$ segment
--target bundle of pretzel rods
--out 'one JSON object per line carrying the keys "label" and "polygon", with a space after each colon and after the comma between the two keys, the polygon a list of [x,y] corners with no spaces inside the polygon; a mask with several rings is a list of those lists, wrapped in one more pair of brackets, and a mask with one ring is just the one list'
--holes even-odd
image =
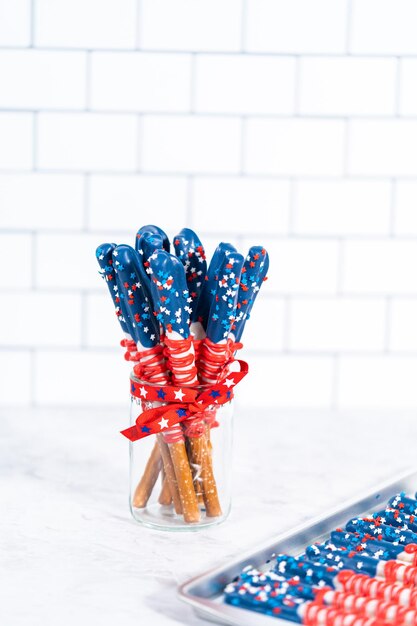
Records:
{"label": "bundle of pretzel rods", "polygon": [[[124,338],[121,343],[126,350],[125,358],[134,363],[133,374],[136,381],[144,383],[139,401],[143,411],[165,403],[164,387],[175,386],[175,398],[181,400],[188,388],[203,388],[225,379],[238,349],[243,330],[269,266],[268,254],[262,246],[252,246],[245,257],[231,244],[222,242],[217,246],[208,268],[203,245],[195,232],[185,227],[173,240],[175,254],[170,254],[170,242],[163,230],[153,225],[145,225],[136,233],[135,248],[125,244],[103,243],[96,250],[100,274],[106,282]],[[165,427],[164,418],[153,449],[133,497],[133,507],[145,508],[158,479],[162,474],[162,487],[158,500],[161,505],[170,506],[189,523],[199,523],[202,509],[209,518],[222,515],[212,462],[211,429],[217,424],[214,404],[173,426]],[[158,402],[148,400],[147,384],[158,388]]]}

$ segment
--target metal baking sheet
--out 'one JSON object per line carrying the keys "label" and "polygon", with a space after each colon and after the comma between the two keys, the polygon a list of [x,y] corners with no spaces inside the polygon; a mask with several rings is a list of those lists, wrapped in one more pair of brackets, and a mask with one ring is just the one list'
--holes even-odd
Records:
{"label": "metal baking sheet", "polygon": [[252,626],[273,625],[288,626],[291,622],[227,604],[223,600],[223,588],[238,575],[245,566],[251,565],[259,569],[267,569],[266,561],[270,558],[272,553],[286,553],[295,555],[301,553],[306,546],[323,538],[338,526],[343,526],[350,518],[373,512],[384,506],[390,497],[401,491],[413,495],[417,489],[417,470],[413,469],[383,483],[359,497],[348,501],[327,513],[278,536],[264,544],[247,552],[231,563],[224,564],[184,583],[179,589],[179,595],[182,600],[191,605],[199,616],[212,622],[240,626]]}

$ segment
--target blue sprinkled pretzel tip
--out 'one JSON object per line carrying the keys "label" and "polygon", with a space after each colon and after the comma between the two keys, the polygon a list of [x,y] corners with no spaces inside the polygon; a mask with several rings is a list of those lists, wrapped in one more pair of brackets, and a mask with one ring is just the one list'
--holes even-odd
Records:
{"label": "blue sprinkled pretzel tip", "polygon": [[269,268],[269,257],[267,252],[263,246],[253,246],[248,251],[242,271],[238,295],[236,319],[232,329],[233,338],[237,341],[241,339],[246,322],[250,318],[250,314],[256,298],[265,279]]}
{"label": "blue sprinkled pretzel tip", "polygon": [[141,262],[136,251],[131,247],[125,244],[116,247],[113,253],[113,263],[116,273],[120,296],[123,301],[123,305],[127,313],[129,324],[132,330],[131,334],[135,341],[145,348],[151,348],[159,342],[159,328],[152,314],[152,307],[143,288],[139,270]]}
{"label": "blue sprinkled pretzel tip", "polygon": [[123,332],[131,335],[131,329],[128,322],[125,308],[122,305],[121,299],[120,299],[116,276],[113,265],[112,253],[116,247],[116,243],[104,243],[96,248],[96,257],[100,268],[99,273],[105,281],[115,308],[115,312],[121,328]]}
{"label": "blue sprinkled pretzel tip", "polygon": [[208,266],[207,274],[197,306],[195,317],[203,326],[206,331],[207,327],[209,315],[212,300],[212,293],[216,286],[217,279],[220,269],[224,257],[237,252],[236,248],[231,243],[221,242],[217,247]]}
{"label": "blue sprinkled pretzel tip", "polygon": [[[163,249],[163,240],[161,235],[155,234],[145,233],[141,240],[141,249],[142,253],[140,257],[147,279],[150,281],[152,271],[150,265],[150,258],[158,249],[161,250]],[[148,283],[146,280],[147,287],[148,289]]]}
{"label": "blue sprinkled pretzel tip", "polygon": [[182,263],[185,269],[187,284],[191,299],[190,305],[192,310],[191,315],[191,321],[194,322],[198,321],[198,303],[205,283],[207,272],[207,265],[204,247],[196,234],[193,230],[187,228],[183,228],[178,235],[174,236],[173,243],[176,255]]}
{"label": "blue sprinkled pretzel tip", "polygon": [[155,309],[154,312],[155,317],[162,326],[165,332],[169,334],[174,332],[184,339],[188,337],[190,333],[189,329],[191,309],[190,302],[190,298],[187,286],[184,268],[181,262],[174,256],[162,250],[157,250],[150,259],[150,266],[152,270],[151,281],[151,290]]}
{"label": "blue sprinkled pretzel tip", "polygon": [[141,241],[144,236],[154,235],[161,236],[164,250],[168,252],[170,251],[170,242],[168,237],[162,229],[157,226],[153,225],[145,225],[140,228],[137,232],[135,240],[135,249],[140,253],[142,246],[142,241]]}
{"label": "blue sprinkled pretzel tip", "polygon": [[241,273],[244,261],[244,257],[238,253],[232,253],[228,255],[223,255],[217,274],[217,279],[210,293],[212,303],[210,309],[206,332],[208,338],[215,343],[222,341],[226,341],[228,337],[235,320],[237,302]]}

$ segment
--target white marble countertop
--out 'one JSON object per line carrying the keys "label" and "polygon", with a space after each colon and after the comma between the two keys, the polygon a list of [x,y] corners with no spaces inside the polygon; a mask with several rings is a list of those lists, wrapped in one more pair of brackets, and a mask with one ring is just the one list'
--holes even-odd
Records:
{"label": "white marble countertop", "polygon": [[176,534],[152,531],[141,527],[130,518],[127,501],[128,444],[117,432],[126,424],[127,414],[116,410],[60,410],[28,411],[3,409],[0,413],[0,491],[1,495],[0,536],[1,551],[0,622],[6,626],[41,626],[84,624],[135,626],[147,624],[162,626],[205,624],[176,596],[178,584],[319,513],[408,467],[416,466],[417,413],[336,413],[313,411],[294,412],[271,410],[262,415],[237,411],[234,466],[234,494],[232,514],[225,524],[198,533]]}

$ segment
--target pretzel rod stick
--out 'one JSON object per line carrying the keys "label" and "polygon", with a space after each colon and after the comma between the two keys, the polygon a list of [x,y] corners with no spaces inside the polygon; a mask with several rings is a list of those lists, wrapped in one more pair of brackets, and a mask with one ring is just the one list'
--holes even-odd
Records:
{"label": "pretzel rod stick", "polygon": [[[176,477],[173,459],[172,459],[169,445],[164,440],[163,435],[157,435],[158,440],[164,465],[165,475],[165,483],[169,490],[170,497],[174,505],[175,512],[180,515],[183,513],[182,505]],[[159,498],[160,504],[162,504],[161,500],[162,492]]]}
{"label": "pretzel rod stick", "polygon": [[206,513],[208,517],[217,517],[222,515],[222,511],[218,495],[216,483],[213,472],[212,461],[206,435],[198,437],[189,437],[191,452],[193,463],[200,468],[200,477],[202,484],[204,505],[205,503]]}
{"label": "pretzel rod stick", "polygon": [[172,498],[170,488],[164,472],[161,491],[159,496],[158,501],[161,505],[167,506],[171,504],[172,502]]}
{"label": "pretzel rod stick", "polygon": [[189,437],[186,437],[186,445],[187,455],[189,459],[190,466],[192,470],[193,480],[194,487],[199,505],[203,507],[204,506],[203,489],[201,474],[201,466],[193,461],[192,452]]}
{"label": "pretzel rod stick", "polygon": [[[157,347],[159,343],[159,327],[150,311],[150,304],[142,285],[139,272],[140,260],[135,250],[128,245],[121,245],[116,248],[113,253],[114,266],[117,271],[117,279],[122,299],[126,302],[125,306],[128,312],[139,353],[142,357],[139,362],[142,369],[142,376],[147,382],[165,385],[168,381],[168,374],[162,354],[158,357],[146,352]],[[181,513],[179,502],[178,490],[169,455],[163,445],[163,438],[157,438],[167,479],[176,512]],[[150,482],[146,493],[150,494],[155,483],[150,488]],[[147,477],[148,481],[153,474],[148,472]]]}
{"label": "pretzel rod stick", "polygon": [[156,442],[147,463],[142,477],[135,490],[132,502],[134,507],[139,508],[145,507],[148,501],[155,484],[158,478],[162,465],[161,453],[159,444]]}

